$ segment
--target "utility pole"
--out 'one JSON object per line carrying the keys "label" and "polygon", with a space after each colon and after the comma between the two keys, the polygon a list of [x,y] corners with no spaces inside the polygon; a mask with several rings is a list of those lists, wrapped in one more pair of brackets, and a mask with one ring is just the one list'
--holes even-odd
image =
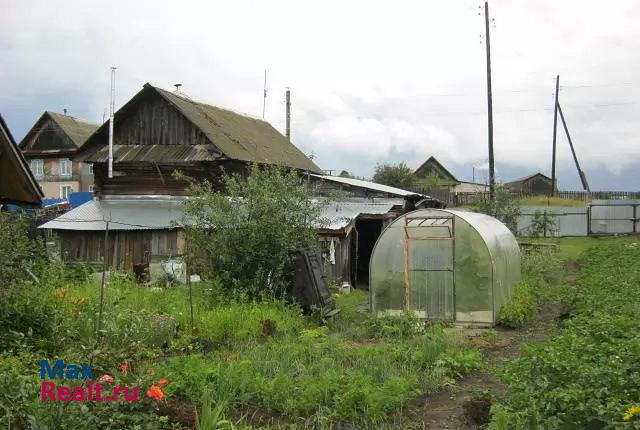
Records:
{"label": "utility pole", "polygon": [[267,87],[266,89],[267,81],[267,70],[265,69],[264,73],[264,77],[263,96],[263,106],[262,117],[264,120],[265,116],[266,105],[267,91]]}
{"label": "utility pole", "polygon": [[290,94],[290,90],[288,87],[286,90],[286,128],[285,133],[286,137],[290,142],[291,140],[291,107]]}
{"label": "utility pole", "polygon": [[556,149],[557,127],[557,121],[558,111],[559,103],[558,105],[559,82],[559,75],[556,76],[555,95],[554,111],[553,132],[552,157],[552,173],[551,192],[550,194],[552,198],[555,194],[556,180]]}
{"label": "utility pole", "polygon": [[492,201],[494,197],[495,181],[495,168],[494,161],[493,138],[493,123],[492,100],[491,70],[490,47],[489,13],[488,2],[485,2],[485,21],[486,43],[486,55],[487,77],[487,92],[488,114],[488,142],[489,164],[490,197]]}
{"label": "utility pole", "polygon": [[560,115],[564,130],[570,146],[575,164],[578,171],[583,188],[585,191],[590,192],[590,189],[586,177],[579,164],[575,150],[569,133],[568,127],[565,120],[560,104],[557,104],[557,109]]}

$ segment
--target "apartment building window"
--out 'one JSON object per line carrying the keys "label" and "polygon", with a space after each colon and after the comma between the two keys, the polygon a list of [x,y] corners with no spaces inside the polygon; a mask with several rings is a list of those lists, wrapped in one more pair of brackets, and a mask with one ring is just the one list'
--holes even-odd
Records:
{"label": "apartment building window", "polygon": [[93,163],[89,163],[91,164],[88,164],[88,174],[89,176],[93,176],[94,174],[93,167]]}
{"label": "apartment building window", "polygon": [[32,159],[30,162],[30,167],[32,172],[36,177],[40,177],[44,176],[44,160],[40,159]]}
{"label": "apartment building window", "polygon": [[73,190],[72,186],[71,186],[64,185],[60,187],[60,197],[63,199],[69,199],[71,194],[73,191]]}
{"label": "apartment building window", "polygon": [[72,176],[72,161],[69,159],[60,159],[60,175],[63,176]]}

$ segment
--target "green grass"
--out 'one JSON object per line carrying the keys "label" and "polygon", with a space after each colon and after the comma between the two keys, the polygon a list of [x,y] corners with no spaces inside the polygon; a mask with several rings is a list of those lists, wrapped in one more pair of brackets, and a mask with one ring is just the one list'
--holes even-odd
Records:
{"label": "green grass", "polygon": [[609,240],[598,242],[598,246],[589,249],[582,258],[584,266],[581,272],[580,287],[573,292],[574,305],[571,310],[571,317],[562,329],[546,343],[526,347],[522,356],[507,366],[504,376],[508,386],[505,404],[494,408],[493,429],[563,428],[570,429],[595,428],[638,428],[639,417],[632,418],[635,422],[624,423],[623,414],[631,407],[640,404],[640,361],[640,345],[638,341],[640,305],[636,298],[640,292],[640,244],[636,241]]}
{"label": "green grass", "polygon": [[584,207],[590,202],[581,200],[571,199],[557,197],[539,196],[529,196],[531,197],[526,197],[519,200],[520,206],[559,206],[580,207]]}

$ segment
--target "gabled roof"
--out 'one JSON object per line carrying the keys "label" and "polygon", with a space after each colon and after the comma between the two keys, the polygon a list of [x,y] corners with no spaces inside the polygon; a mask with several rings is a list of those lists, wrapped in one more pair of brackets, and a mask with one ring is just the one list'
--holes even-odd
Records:
{"label": "gabled roof", "polygon": [[459,183],[460,181],[438,161],[434,156],[430,156],[427,160],[414,171],[414,175],[421,177],[427,175],[431,169],[435,170],[442,179],[448,180],[454,182]]}
{"label": "gabled roof", "polygon": [[539,172],[534,174],[533,174],[515,179],[505,183],[504,185],[510,185],[519,183],[523,183],[537,176],[540,176],[551,182],[551,178]]}
{"label": "gabled roof", "polygon": [[[301,151],[266,121],[210,105],[194,101],[184,95],[178,95],[146,83],[143,88],[115,114],[114,127],[118,128],[118,123],[137,110],[147,97],[161,97],[204,134],[212,146],[211,160],[219,158],[220,153],[229,159],[266,164],[281,165],[314,172],[321,172],[320,168]],[[96,149],[107,146],[106,135],[108,123],[104,123],[80,150],[79,159],[85,160],[104,161],[104,159],[95,160]],[[154,142],[145,142],[138,146],[152,145]],[[187,161],[180,159],[167,159],[163,161]],[[190,146],[188,145],[172,145],[176,146]]]}
{"label": "gabled roof", "polygon": [[0,114],[0,170],[2,173],[2,180],[0,180],[0,201],[7,201],[19,203],[24,203],[32,205],[40,205],[44,195],[16,144],[2,116]]}
{"label": "gabled roof", "polygon": [[[88,138],[98,129],[99,124],[95,123],[68,115],[49,111],[45,111],[35,124],[19,144],[21,151],[54,150],[61,150],[74,151],[85,143]],[[50,131],[59,134],[61,138],[55,141],[55,148],[51,147],[39,148],[37,136],[46,131]],[[53,128],[46,127],[45,124],[48,120],[52,120]],[[66,136],[66,139],[61,136]]]}

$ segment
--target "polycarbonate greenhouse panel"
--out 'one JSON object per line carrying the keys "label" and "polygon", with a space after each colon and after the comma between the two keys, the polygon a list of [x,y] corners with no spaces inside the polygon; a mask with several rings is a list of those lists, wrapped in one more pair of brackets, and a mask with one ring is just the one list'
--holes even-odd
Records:
{"label": "polycarbonate greenhouse panel", "polygon": [[[398,313],[409,311],[423,318],[446,319],[466,323],[493,324],[496,320],[500,307],[511,294],[515,285],[520,279],[520,251],[514,236],[501,222],[487,215],[453,210],[424,209],[412,212],[396,219],[383,231],[374,248],[370,269],[370,286],[371,306],[374,313]],[[409,284],[409,291],[405,288],[407,280]]]}

